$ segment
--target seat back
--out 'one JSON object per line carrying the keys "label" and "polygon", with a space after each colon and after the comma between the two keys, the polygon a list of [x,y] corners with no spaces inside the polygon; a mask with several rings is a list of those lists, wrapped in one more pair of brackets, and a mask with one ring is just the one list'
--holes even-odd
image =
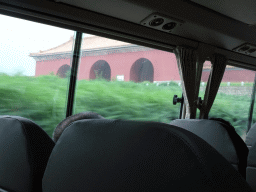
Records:
{"label": "seat back", "polygon": [[54,146],[54,143],[44,130],[33,122],[25,118],[14,116],[0,116],[0,190],[19,192],[42,191],[42,180],[46,165],[51,152]]}
{"label": "seat back", "polygon": [[246,136],[245,142],[249,150],[256,141],[256,123],[252,125],[249,131]]}
{"label": "seat back", "polygon": [[250,148],[248,158],[246,174],[246,179],[247,181],[254,191],[256,191],[256,142],[254,142],[254,143]]}
{"label": "seat back", "polygon": [[56,143],[49,160],[43,179],[43,191],[47,192],[86,191],[108,192],[117,191],[171,191],[175,192],[180,191],[202,191],[206,192],[211,191],[252,191],[250,187],[239,173],[213,148],[203,140],[194,134],[188,131],[178,127],[162,123],[101,119],[95,120],[80,120],[72,123],[65,129]]}
{"label": "seat back", "polygon": [[195,134],[200,137],[212,146],[236,168],[245,179],[246,177],[246,170],[247,164],[248,150],[245,143],[235,131],[234,128],[227,126],[219,121],[203,119],[178,119],[171,122],[170,124],[180,127],[189,131]]}
{"label": "seat back", "polygon": [[249,149],[248,161],[247,162],[246,179],[249,184],[253,189],[255,192],[256,190],[256,124],[254,124],[250,129],[246,137],[245,143]]}

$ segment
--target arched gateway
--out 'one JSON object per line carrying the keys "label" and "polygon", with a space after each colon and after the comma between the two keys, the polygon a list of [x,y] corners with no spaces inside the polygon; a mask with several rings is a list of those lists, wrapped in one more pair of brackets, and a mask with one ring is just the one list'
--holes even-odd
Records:
{"label": "arched gateway", "polygon": [[152,64],[148,59],[144,58],[141,58],[134,62],[134,63],[131,68],[130,73],[130,80],[135,82],[139,82],[148,81],[153,82],[154,80],[154,69]]}
{"label": "arched gateway", "polygon": [[59,69],[58,68],[57,75],[62,78],[66,78],[67,76],[67,72],[69,72],[71,68],[70,67],[69,65],[65,64],[66,65],[62,65]]}
{"label": "arched gateway", "polygon": [[103,78],[107,80],[110,80],[111,78],[111,70],[109,64],[104,60],[99,60],[93,64],[90,70],[90,74],[89,79]]}

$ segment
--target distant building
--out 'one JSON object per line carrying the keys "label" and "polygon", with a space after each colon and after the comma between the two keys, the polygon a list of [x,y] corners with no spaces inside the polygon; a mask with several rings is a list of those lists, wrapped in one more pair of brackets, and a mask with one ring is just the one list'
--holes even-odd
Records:
{"label": "distant building", "polygon": [[[255,71],[248,70],[227,65],[226,68],[222,81],[223,82],[254,82],[255,75]],[[201,81],[206,82],[208,81],[209,73],[210,75],[211,63],[209,62],[205,62],[203,69]]]}
{"label": "distant building", "polygon": [[[118,41],[96,36],[84,37],[82,44],[82,50],[78,78],[79,80],[84,79],[95,79],[97,75],[109,80],[118,78],[119,80],[140,82],[143,81],[148,81],[152,82],[157,81],[178,81],[180,80],[175,54],[153,49]],[[65,77],[65,74],[70,68],[72,48],[74,41],[72,37],[69,41],[61,45],[51,49],[37,53],[32,53],[29,55],[36,60],[36,69],[35,76],[46,75],[52,72],[61,77]]]}
{"label": "distant building", "polygon": [[[98,76],[109,80],[114,79],[139,82],[146,81],[154,82],[173,81],[180,81],[176,58],[174,54],[167,52],[128,43],[101,37],[97,36],[83,37],[80,66],[79,67],[78,80],[85,79],[94,79]],[[70,40],[54,48],[36,53],[32,53],[29,55],[36,60],[36,69],[35,76],[46,75],[52,73],[61,77],[66,77],[66,73],[70,70],[70,65],[74,40],[71,36]],[[227,66],[228,71],[225,74],[223,80],[232,82],[237,81],[247,81],[252,82],[254,79],[254,72]],[[206,82],[208,78],[211,66],[210,62],[206,62],[203,70],[202,81]]]}

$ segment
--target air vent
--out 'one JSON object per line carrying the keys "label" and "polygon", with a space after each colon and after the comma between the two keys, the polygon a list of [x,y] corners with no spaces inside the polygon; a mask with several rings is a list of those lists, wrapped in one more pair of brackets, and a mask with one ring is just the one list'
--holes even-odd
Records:
{"label": "air vent", "polygon": [[233,49],[233,51],[244,54],[248,55],[252,54],[256,52],[256,45],[253,45],[251,44],[246,43],[242,45]]}
{"label": "air vent", "polygon": [[141,25],[152,28],[158,30],[170,33],[174,32],[174,31],[184,23],[185,22],[178,19],[172,18],[168,16],[163,15],[158,13],[154,13],[150,15],[143,20],[141,21]]}

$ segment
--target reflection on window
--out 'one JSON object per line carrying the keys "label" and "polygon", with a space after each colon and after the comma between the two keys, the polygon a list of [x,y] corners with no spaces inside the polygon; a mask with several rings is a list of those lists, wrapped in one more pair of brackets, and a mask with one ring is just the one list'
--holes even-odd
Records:
{"label": "reflection on window", "polygon": [[209,117],[215,117],[222,118],[228,121],[235,127],[238,134],[244,139],[247,126],[248,117],[251,98],[252,88],[254,80],[255,75],[254,71],[244,69],[231,66],[227,66],[224,75],[217,95],[212,108],[210,112]]}
{"label": "reflection on window", "polygon": [[[165,122],[168,123],[172,120],[178,118],[179,114],[179,105],[175,106],[172,103],[172,99],[175,94],[181,96],[180,79],[175,54],[145,47],[123,42],[97,36],[90,36],[84,34],[82,46],[82,55],[79,68],[76,94],[75,109],[75,113],[86,111],[92,111],[98,113],[106,118],[141,120]],[[65,49],[64,46],[58,49]]]}
{"label": "reflection on window", "polygon": [[[0,18],[2,23],[0,41],[0,83],[0,115],[16,115],[31,119],[41,126],[50,136],[57,124],[65,118],[66,108],[66,96],[69,79],[73,42],[73,38],[74,32],[68,30],[14,18],[0,15]],[[65,46],[65,52],[58,48],[60,45]]]}

